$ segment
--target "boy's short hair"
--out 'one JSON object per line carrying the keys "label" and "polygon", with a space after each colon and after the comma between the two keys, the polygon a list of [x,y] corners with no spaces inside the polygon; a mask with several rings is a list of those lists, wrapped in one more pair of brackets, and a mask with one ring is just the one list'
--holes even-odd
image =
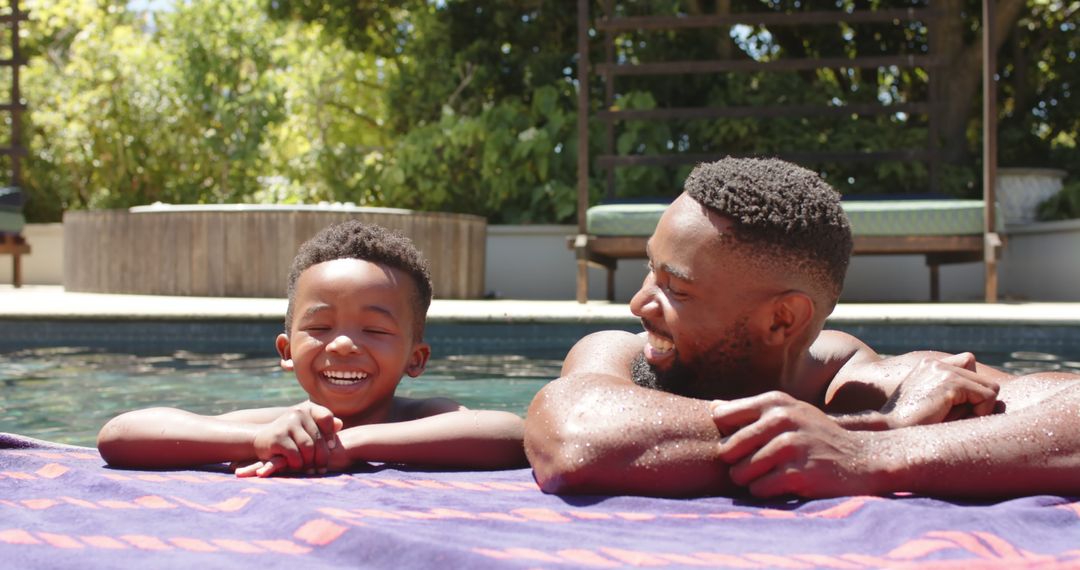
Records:
{"label": "boy's short hair", "polygon": [[736,246],[743,246],[755,261],[770,264],[785,271],[798,271],[808,276],[826,296],[824,300],[834,305],[841,292],[853,245],[849,221],[840,204],[840,194],[814,172],[778,159],[727,158],[715,162],[697,165],[685,182],[685,190],[695,201],[734,222]]}
{"label": "boy's short hair", "polygon": [[412,304],[414,312],[414,336],[416,340],[422,339],[427,312],[431,302],[433,293],[428,263],[410,239],[399,233],[374,224],[366,224],[354,218],[325,228],[301,245],[291,265],[287,286],[288,306],[285,321],[286,334],[291,332],[293,304],[297,280],[302,272],[314,265],[338,259],[356,259],[382,265],[399,270],[412,278],[414,286]]}

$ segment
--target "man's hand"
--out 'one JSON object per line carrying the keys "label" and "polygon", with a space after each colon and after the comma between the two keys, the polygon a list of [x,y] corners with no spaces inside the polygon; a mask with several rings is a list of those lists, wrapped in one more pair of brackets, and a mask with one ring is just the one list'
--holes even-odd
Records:
{"label": "man's hand", "polygon": [[906,376],[881,410],[890,429],[919,425],[933,424],[962,418],[987,415],[993,413],[997,404],[998,384],[977,374],[975,357],[970,353],[961,353],[943,358],[925,358]]}
{"label": "man's hand", "polygon": [[254,447],[258,462],[236,469],[237,476],[257,476],[264,477],[287,468],[293,471],[305,470],[308,474],[325,473],[329,461],[330,449],[336,446],[336,432],[341,429],[342,422],[326,408],[310,402],[306,402],[294,407],[260,430],[255,436]]}
{"label": "man's hand", "polygon": [[730,479],[739,486],[747,486],[751,494],[761,498],[790,494],[813,498],[860,494],[877,494],[879,478],[870,462],[877,458],[868,457],[867,444],[873,433],[848,431],[819,409],[781,392],[770,392],[757,396],[728,402],[718,401],[712,404],[713,418],[721,434],[730,434],[720,442],[718,451],[721,460],[730,465]]}

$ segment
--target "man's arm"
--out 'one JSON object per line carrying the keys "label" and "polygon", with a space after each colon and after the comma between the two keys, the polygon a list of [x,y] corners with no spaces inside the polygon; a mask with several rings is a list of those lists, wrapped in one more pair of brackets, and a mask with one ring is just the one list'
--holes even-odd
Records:
{"label": "man's arm", "polygon": [[525,424],[525,448],[537,480],[543,490],[550,493],[634,494],[664,496],[715,494],[730,490],[726,465],[718,461],[717,446],[720,436],[710,416],[708,402],[678,396],[637,386],[630,377],[631,362],[643,345],[642,339],[629,333],[610,331],[588,336],[577,343],[565,360],[561,378],[550,383],[539,392],[530,406]]}
{"label": "man's arm", "polygon": [[1080,492],[1080,377],[1064,374],[1040,374],[1014,380],[1006,387],[1021,392],[1027,387],[1041,391],[1038,398],[1000,414],[939,424],[876,432],[854,432],[843,429],[817,409],[775,393],[714,405],[718,428],[735,432],[720,448],[721,458],[732,463],[731,478],[739,484],[748,485],[752,494],[765,497],[787,494],[816,497],[908,491],[935,495],[975,497],[1043,493],[1076,494]]}

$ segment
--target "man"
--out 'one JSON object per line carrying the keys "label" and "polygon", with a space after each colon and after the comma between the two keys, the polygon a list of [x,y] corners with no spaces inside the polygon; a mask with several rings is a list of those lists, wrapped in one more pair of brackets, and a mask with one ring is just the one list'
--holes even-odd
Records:
{"label": "man", "polygon": [[601,332],[580,340],[566,357],[561,378],[544,387],[531,404],[526,422],[525,448],[542,489],[553,493],[688,495],[727,493],[743,487],[759,497],[792,494],[810,497],[901,491],[963,495],[1080,491],[1080,376],[1048,373],[1016,378],[975,362],[971,354],[915,353],[885,360],[852,336],[822,329],[839,296],[851,249],[850,229],[836,193],[814,173],[782,161],[730,158],[697,167],[686,180],[685,191],[665,212],[648,244],[650,271],[630,307],[641,319],[645,333]]}

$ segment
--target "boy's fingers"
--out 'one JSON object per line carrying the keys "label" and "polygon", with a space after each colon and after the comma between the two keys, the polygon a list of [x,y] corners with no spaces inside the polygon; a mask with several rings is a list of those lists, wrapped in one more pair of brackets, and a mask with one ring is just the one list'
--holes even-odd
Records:
{"label": "boy's fingers", "polygon": [[319,432],[310,418],[306,418],[308,425],[295,426],[290,430],[290,434],[300,455],[301,459],[303,465],[309,465],[314,458],[315,448],[315,442]]}
{"label": "boy's fingers", "polygon": [[309,466],[322,469],[328,465],[330,456],[329,445],[332,443],[335,436],[331,435],[331,439],[320,438],[315,445],[313,463]]}
{"label": "boy's fingers", "polygon": [[[303,464],[301,453],[292,439],[287,439],[284,443],[275,446],[271,451],[276,456],[283,456],[288,466],[292,469],[299,469]],[[296,437],[294,433],[293,437]]]}
{"label": "boy's fingers", "polygon": [[257,471],[258,477],[268,477],[278,471],[283,469],[287,465],[287,461],[282,456],[273,456],[267,461],[263,463]]}
{"label": "boy's fingers", "polygon": [[237,477],[243,478],[255,476],[258,470],[264,463],[260,461],[257,461],[249,465],[241,466],[235,468],[234,473]]}
{"label": "boy's fingers", "polygon": [[316,436],[328,442],[331,446],[335,435],[339,428],[340,420],[334,417],[330,411],[324,408],[312,408],[312,416],[317,429]]}

